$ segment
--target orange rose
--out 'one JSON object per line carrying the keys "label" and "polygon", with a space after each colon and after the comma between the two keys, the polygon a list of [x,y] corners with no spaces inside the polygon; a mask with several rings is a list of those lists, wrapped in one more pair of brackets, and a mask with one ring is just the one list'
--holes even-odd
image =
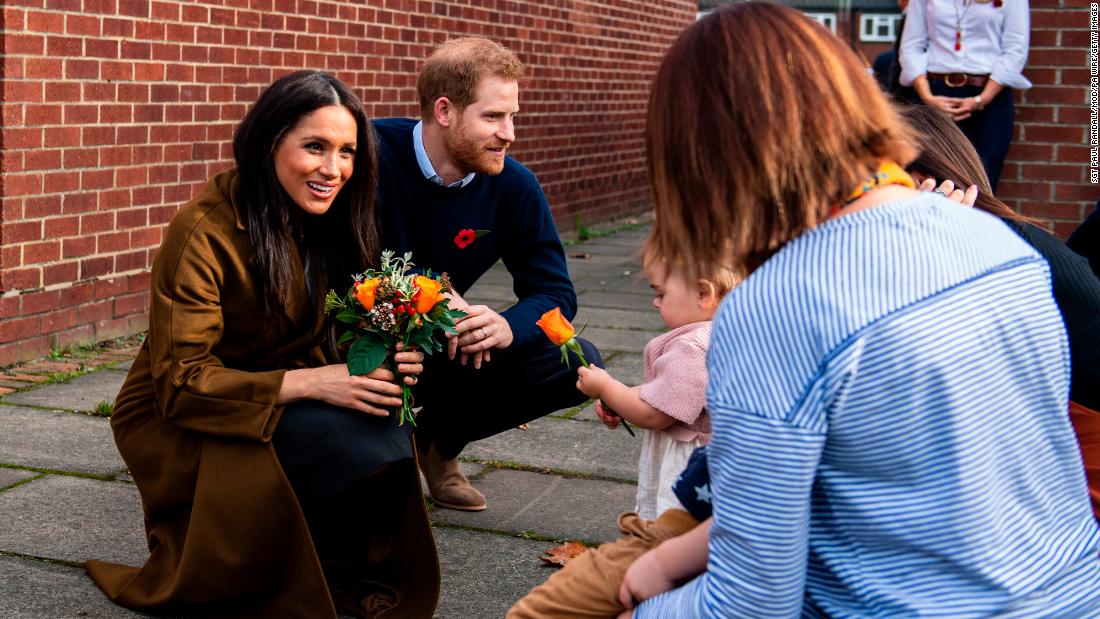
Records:
{"label": "orange rose", "polygon": [[356,286],[356,298],[366,310],[371,310],[375,302],[375,292],[380,283],[380,278],[373,278],[361,283]]}
{"label": "orange rose", "polygon": [[429,277],[421,276],[416,276],[414,280],[415,285],[418,289],[414,296],[416,304],[416,311],[421,314],[426,314],[430,313],[437,303],[444,300],[444,295],[440,292],[442,288],[442,283]]}
{"label": "orange rose", "polygon": [[565,344],[573,338],[575,334],[574,328],[568,320],[563,316],[559,306],[543,314],[536,323],[553,343],[560,346]]}

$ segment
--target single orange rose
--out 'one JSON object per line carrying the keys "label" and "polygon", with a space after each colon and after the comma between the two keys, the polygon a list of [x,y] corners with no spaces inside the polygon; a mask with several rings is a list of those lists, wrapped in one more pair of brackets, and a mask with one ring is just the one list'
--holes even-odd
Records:
{"label": "single orange rose", "polygon": [[421,314],[426,314],[430,313],[437,303],[444,300],[444,295],[440,292],[442,288],[442,283],[429,277],[421,276],[416,276],[414,280],[415,285],[418,289],[414,296],[416,304],[416,311]]}
{"label": "single orange rose", "polygon": [[380,283],[380,278],[372,278],[357,285],[356,290],[356,298],[364,308],[368,310],[372,309],[375,302],[375,292]]}
{"label": "single orange rose", "polygon": [[543,314],[536,323],[544,332],[553,344],[560,346],[565,344],[573,338],[575,334],[574,328],[568,320],[563,316],[559,306]]}

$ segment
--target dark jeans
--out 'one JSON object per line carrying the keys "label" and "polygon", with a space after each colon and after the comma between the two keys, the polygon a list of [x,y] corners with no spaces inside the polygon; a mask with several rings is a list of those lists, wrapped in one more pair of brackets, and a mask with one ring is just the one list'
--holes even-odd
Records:
{"label": "dark jeans", "polygon": [[[1001,172],[1012,137],[1015,115],[1012,90],[1006,87],[995,99],[985,103],[984,109],[975,112],[968,118],[957,124],[971,142],[981,158],[992,188],[995,194]],[[941,80],[930,80],[929,84],[933,95],[963,98],[976,96],[981,93],[982,88],[974,86],[949,87]]]}
{"label": "dark jeans", "polygon": [[[445,352],[427,356],[419,387],[415,390],[416,404],[424,406],[417,418],[416,436],[419,449],[425,449],[434,442],[444,458],[456,458],[469,442],[488,437],[559,410],[580,404],[589,398],[576,389],[576,369],[580,362],[570,353],[570,367],[563,365],[560,349],[547,340],[545,344],[540,343],[523,347],[492,351],[490,361],[476,371],[468,361],[466,366],[460,365],[458,359],[449,360]],[[603,368],[602,356],[591,342],[579,338],[586,360]]]}

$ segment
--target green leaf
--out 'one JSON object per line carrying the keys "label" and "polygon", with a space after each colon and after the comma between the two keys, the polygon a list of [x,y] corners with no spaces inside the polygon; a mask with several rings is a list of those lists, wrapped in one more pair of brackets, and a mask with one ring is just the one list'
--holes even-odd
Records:
{"label": "green leaf", "polygon": [[336,319],[341,322],[349,324],[354,324],[358,322],[360,318],[360,315],[356,308],[352,307],[348,307],[337,314]]}
{"label": "green leaf", "polygon": [[349,373],[353,375],[365,375],[377,368],[384,362],[388,353],[388,348],[382,340],[376,336],[363,336],[354,342],[349,350],[348,357],[348,363]]}
{"label": "green leaf", "polygon": [[338,339],[336,344],[341,345],[350,341],[356,338],[358,336],[354,331],[350,330],[344,332]]}

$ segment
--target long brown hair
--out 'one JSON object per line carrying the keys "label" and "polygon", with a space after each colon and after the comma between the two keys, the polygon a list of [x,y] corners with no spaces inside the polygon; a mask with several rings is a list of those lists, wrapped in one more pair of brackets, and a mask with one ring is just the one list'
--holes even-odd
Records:
{"label": "long brown hair", "polygon": [[724,6],[690,26],[676,41],[661,64],[651,90],[647,123],[647,155],[656,212],[653,241],[657,253],[672,261],[682,259],[693,272],[713,272],[716,265],[750,273],[780,247],[826,218],[830,206],[838,203],[885,158],[904,166],[915,154],[906,128],[852,51],[827,30],[795,10],[759,1]]}
{"label": "long brown hair", "polygon": [[1039,221],[1020,215],[993,195],[990,183],[978,153],[954,121],[938,111],[922,105],[904,107],[900,113],[913,130],[920,153],[907,167],[910,171],[934,178],[938,181],[951,180],[956,186],[964,188],[975,184],[979,191],[974,207],[998,216],[1037,225],[1043,225]]}

